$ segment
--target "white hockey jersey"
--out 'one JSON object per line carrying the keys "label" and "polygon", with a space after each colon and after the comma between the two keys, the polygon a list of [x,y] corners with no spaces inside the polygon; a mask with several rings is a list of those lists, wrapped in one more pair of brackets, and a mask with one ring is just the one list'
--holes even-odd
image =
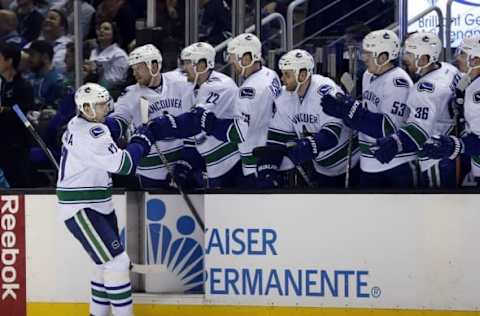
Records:
{"label": "white hockey jersey", "polygon": [[[142,124],[140,109],[140,98],[146,99],[149,103],[149,120],[162,116],[166,113],[177,116],[190,110],[192,106],[192,98],[193,86],[177,74],[166,73],[162,75],[162,83],[158,88],[153,89],[137,84],[127,87],[125,92],[118,99],[114,107],[114,111],[110,116],[118,119],[123,122],[126,126],[136,128]],[[137,174],[151,179],[160,180],[166,180],[168,173],[167,167],[161,162],[154,145],[151,150],[148,156],[141,160],[137,169]],[[181,151],[183,147],[183,139],[170,139],[156,142],[160,151],[164,154],[170,164],[181,158]]]}
{"label": "white hockey jersey", "polygon": [[[302,101],[297,94],[290,92],[283,88],[281,94],[275,101],[276,111],[268,130],[268,142],[284,145],[291,140],[301,138],[318,132],[322,129],[326,129],[336,135],[338,143],[334,148],[320,152],[314,161],[314,167],[318,173],[329,176],[336,176],[345,173],[346,169],[348,147],[349,143],[351,130],[344,125],[341,119],[334,118],[324,113],[320,104],[323,96],[327,94],[335,95],[342,92],[341,88],[336,85],[334,81],[329,78],[318,75],[312,75],[310,85]],[[355,166],[359,159],[358,143],[356,141],[352,146],[352,152],[351,167]]]}
{"label": "white hockey jersey", "polygon": [[[478,77],[472,81],[465,91],[464,115],[466,123],[466,127],[465,132],[480,135],[480,77]],[[472,174],[476,177],[480,177],[480,156],[472,156],[471,159]]]}
{"label": "white hockey jersey", "polygon": [[114,173],[126,175],[132,171],[132,162],[129,152],[119,149],[113,140],[107,127],[103,124],[90,122],[80,117],[74,117],[68,124],[67,129],[62,136],[62,153],[56,191],[62,220],[66,220],[83,208],[91,208],[106,215],[113,211],[112,194],[112,183],[110,173]]}
{"label": "white hockey jersey", "polygon": [[[232,119],[235,114],[235,101],[237,96],[238,88],[235,82],[229,77],[219,72],[213,71],[206,82],[205,82],[195,91],[193,96],[194,100],[193,103],[211,111],[219,118],[224,119]],[[205,160],[207,172],[209,178],[215,178],[221,176],[227,172],[240,160],[240,156],[237,144],[221,141],[212,136],[208,136],[203,132],[193,137],[193,144]]]}
{"label": "white hockey jersey", "polygon": [[244,175],[247,176],[256,173],[256,160],[252,153],[253,149],[266,144],[268,127],[273,114],[274,100],[281,94],[281,86],[280,81],[277,75],[273,70],[262,66],[262,68],[248,77],[239,88],[236,103],[236,117],[234,121],[234,127],[229,132],[229,139],[239,142],[238,147],[239,147]]}
{"label": "white hockey jersey", "polygon": [[[407,73],[399,67],[395,67],[379,76],[373,75],[367,71],[363,74],[362,85],[362,97],[364,107],[371,112],[384,114],[386,118],[384,122],[384,136],[388,136],[403,126],[408,116],[408,110],[406,102],[409,93],[409,89],[413,84]],[[359,141],[361,154],[360,161],[360,166],[362,171],[372,173],[380,172],[391,169],[406,162],[416,159],[415,153],[404,153],[398,154],[391,162],[384,164],[380,163],[373,155],[370,150],[371,146],[375,145],[376,139],[360,132],[359,135]]]}
{"label": "white hockey jersey", "polygon": [[[453,131],[455,124],[454,119],[450,112],[449,107],[451,101],[454,96],[455,87],[460,77],[457,68],[447,63],[441,63],[441,67],[426,74],[417,81],[410,91],[407,101],[409,112],[409,116],[407,120],[407,124],[403,129],[420,149],[424,142],[433,135],[448,135]],[[421,171],[425,171],[434,165],[439,160],[429,159],[426,157],[419,157]]]}

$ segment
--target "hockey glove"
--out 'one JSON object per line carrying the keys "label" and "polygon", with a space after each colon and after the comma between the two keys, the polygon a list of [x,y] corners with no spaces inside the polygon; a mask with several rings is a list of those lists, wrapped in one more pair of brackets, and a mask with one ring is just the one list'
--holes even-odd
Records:
{"label": "hockey glove", "polygon": [[149,123],[149,127],[154,135],[156,140],[161,140],[171,138],[179,138],[179,132],[175,117],[170,114],[165,114],[161,117],[156,118],[151,122]]}
{"label": "hockey glove", "polygon": [[293,146],[289,147],[288,152],[288,156],[295,165],[298,165],[310,160],[315,159],[319,153],[317,144],[315,139],[312,135],[301,139],[297,140],[293,143]]}
{"label": "hockey glove", "polygon": [[269,165],[263,164],[265,165],[257,165],[257,187],[260,189],[270,189],[277,188],[281,186],[281,176],[276,165]]}
{"label": "hockey glove", "polygon": [[143,148],[144,151],[144,155],[147,155],[150,151],[152,144],[154,144],[155,140],[155,138],[153,134],[149,128],[145,125],[141,125],[135,132],[135,134],[131,137],[130,142],[131,143],[135,143],[140,144]]}
{"label": "hockey glove", "polygon": [[268,145],[264,146],[258,147],[253,150],[253,153],[257,160],[257,187],[261,189],[269,189],[276,188],[281,186],[281,176],[278,170],[283,158],[287,152],[286,146],[276,145]]}
{"label": "hockey glove", "polygon": [[197,120],[200,124],[201,128],[208,134],[206,135],[211,135],[215,128],[215,124],[217,120],[217,119],[214,113],[201,107],[197,107],[191,111],[196,116]]}
{"label": "hockey glove", "polygon": [[397,134],[393,134],[389,136],[379,139],[378,139],[375,146],[371,147],[371,151],[372,151],[375,158],[383,164],[388,163],[400,152],[404,149],[402,149],[403,146]]}
{"label": "hockey glove", "polygon": [[423,146],[422,153],[433,159],[445,159],[447,158],[453,160],[457,158],[459,154],[463,152],[464,146],[463,141],[457,137],[451,136],[439,135],[441,136],[434,136],[426,142]]}
{"label": "hockey glove", "polygon": [[341,95],[340,94],[338,98],[328,94],[323,96],[321,100],[321,105],[324,112],[328,115],[348,121],[352,120],[358,108],[361,108],[361,104],[348,95]]}
{"label": "hockey glove", "polygon": [[188,162],[183,160],[180,160],[175,163],[173,170],[173,176],[176,184],[184,188],[187,184],[188,178],[193,168],[192,167]]}

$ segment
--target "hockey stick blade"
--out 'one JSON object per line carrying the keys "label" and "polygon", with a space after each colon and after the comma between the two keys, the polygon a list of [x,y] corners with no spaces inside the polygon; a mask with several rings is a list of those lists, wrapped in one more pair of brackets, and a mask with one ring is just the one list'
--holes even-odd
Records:
{"label": "hockey stick blade", "polygon": [[352,77],[350,73],[346,72],[341,76],[340,81],[345,88],[347,93],[350,94],[351,94],[354,88],[354,82]]}

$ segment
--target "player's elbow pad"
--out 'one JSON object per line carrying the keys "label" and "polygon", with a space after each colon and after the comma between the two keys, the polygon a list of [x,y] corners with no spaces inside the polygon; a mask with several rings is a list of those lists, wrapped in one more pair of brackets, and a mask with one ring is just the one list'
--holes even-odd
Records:
{"label": "player's elbow pad", "polygon": [[336,135],[329,131],[324,129],[321,129],[321,130],[313,135],[313,137],[317,146],[317,151],[319,152],[323,151],[328,150],[334,147],[338,144],[338,138]]}
{"label": "player's elbow pad", "polygon": [[461,138],[462,141],[464,146],[464,151],[463,153],[470,156],[475,156],[480,155],[480,137],[477,135],[473,133],[469,133]]}
{"label": "player's elbow pad", "polygon": [[371,112],[366,109],[359,107],[356,112],[352,119],[350,119],[346,122],[348,126],[365,134],[371,137],[376,138],[382,138],[389,135],[384,135],[384,120],[386,119],[384,115],[379,113],[375,113]]}

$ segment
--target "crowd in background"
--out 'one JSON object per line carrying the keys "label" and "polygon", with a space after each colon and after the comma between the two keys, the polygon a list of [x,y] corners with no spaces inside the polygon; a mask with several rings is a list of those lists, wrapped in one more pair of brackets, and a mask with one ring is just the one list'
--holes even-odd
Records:
{"label": "crowd in background", "polygon": [[[0,124],[2,153],[0,157],[0,187],[41,187],[53,184],[54,173],[50,163],[11,109],[13,105],[18,104],[34,125],[56,158],[60,156],[60,137],[68,120],[76,113],[73,97],[75,82],[75,65],[73,35],[74,23],[73,0],[0,0]],[[124,88],[134,82],[128,63],[128,54],[136,45],[136,34],[146,19],[146,0],[81,0],[81,29],[84,42],[84,57],[83,72],[84,82],[96,82],[107,88],[115,99],[120,95]],[[158,45],[164,56],[177,56],[184,45],[185,11],[185,0],[157,0],[157,24],[162,30],[162,45]],[[199,39],[215,45],[230,37],[231,21],[230,0],[201,0]],[[287,7],[291,0],[266,0],[261,2],[263,16],[273,12],[278,12],[285,16]],[[254,1],[246,1],[246,26],[254,23]],[[176,67],[176,60],[166,60],[162,71],[168,71]],[[315,1],[311,1],[308,10],[317,10]],[[314,20],[322,21],[321,15]],[[346,32],[336,29],[331,32]],[[267,26],[263,32],[269,33]]]}

